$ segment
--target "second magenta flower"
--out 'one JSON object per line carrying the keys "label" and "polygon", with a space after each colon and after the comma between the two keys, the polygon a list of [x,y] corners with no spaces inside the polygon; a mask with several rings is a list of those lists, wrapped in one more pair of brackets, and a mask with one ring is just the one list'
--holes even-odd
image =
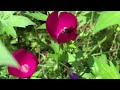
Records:
{"label": "second magenta flower", "polygon": [[20,67],[19,69],[15,68],[11,66],[8,67],[8,70],[9,74],[20,78],[27,78],[31,77],[36,70],[37,68],[38,62],[39,64],[37,57],[33,54],[30,52],[28,52],[24,49],[19,49],[21,50],[14,51],[12,54],[16,61],[19,63]]}

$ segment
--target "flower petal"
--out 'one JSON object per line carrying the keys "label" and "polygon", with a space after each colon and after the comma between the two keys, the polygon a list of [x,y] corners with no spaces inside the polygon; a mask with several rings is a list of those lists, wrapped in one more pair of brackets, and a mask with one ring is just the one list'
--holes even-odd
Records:
{"label": "flower petal", "polygon": [[64,27],[70,28],[71,26],[76,32],[77,24],[78,24],[76,16],[73,15],[73,14],[66,12],[61,12],[59,16],[59,17],[58,30],[57,28],[58,31],[57,32],[61,33],[63,31]]}
{"label": "flower petal", "polygon": [[57,30],[58,16],[58,11],[55,11],[49,15],[46,21],[46,28],[51,37],[55,40],[56,40],[56,34],[55,33]]}
{"label": "flower petal", "polygon": [[17,69],[10,66],[9,65],[8,70],[9,74],[15,76],[19,76],[20,74],[20,70]]}
{"label": "flower petal", "polygon": [[65,33],[62,33],[58,36],[58,40],[57,40],[59,44],[62,43],[67,43],[71,40],[75,40],[77,36],[77,33],[73,33],[75,32],[69,34]]}
{"label": "flower petal", "polygon": [[79,79],[79,76],[75,73],[71,73],[70,76],[71,79]]}
{"label": "flower petal", "polygon": [[21,50],[14,51],[12,54],[13,56],[19,64],[23,61],[24,56],[25,56],[27,51],[24,49],[19,49]]}
{"label": "flower petal", "polygon": [[27,73],[21,72],[20,78],[23,78],[32,76],[36,69],[39,62],[38,61],[36,57],[36,56],[29,52],[28,51],[25,57],[24,56],[24,61],[22,63],[23,66],[25,64],[29,66],[29,71]]}

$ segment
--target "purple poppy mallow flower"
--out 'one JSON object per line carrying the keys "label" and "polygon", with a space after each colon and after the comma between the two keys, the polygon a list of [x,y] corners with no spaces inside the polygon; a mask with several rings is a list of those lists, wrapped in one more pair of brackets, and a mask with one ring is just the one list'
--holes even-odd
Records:
{"label": "purple poppy mallow flower", "polygon": [[79,79],[79,76],[75,73],[71,73],[70,76],[71,79]]}
{"label": "purple poppy mallow flower", "polygon": [[27,78],[31,77],[37,68],[37,66],[39,62],[36,56],[30,52],[28,52],[24,49],[19,49],[21,50],[14,51],[12,54],[16,61],[19,63],[20,67],[19,69],[15,68],[11,66],[8,66],[8,70],[9,74],[20,78]]}
{"label": "purple poppy mallow flower", "polygon": [[78,22],[76,16],[75,17],[72,13],[68,12],[61,12],[58,16],[58,11],[55,11],[51,13],[48,17],[46,21],[46,28],[50,36],[56,41],[60,44],[61,43],[67,43],[72,40],[75,40],[77,36],[76,30],[78,25]]}

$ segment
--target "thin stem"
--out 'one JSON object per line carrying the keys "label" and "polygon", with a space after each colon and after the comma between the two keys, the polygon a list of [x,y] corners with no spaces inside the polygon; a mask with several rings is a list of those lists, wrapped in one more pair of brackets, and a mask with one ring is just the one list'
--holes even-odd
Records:
{"label": "thin stem", "polygon": [[68,69],[70,68],[68,67],[64,64],[60,62],[58,63],[60,64]]}
{"label": "thin stem", "polygon": [[94,16],[94,11],[92,11],[91,19],[90,22],[90,26],[91,30],[93,30],[93,26]]}
{"label": "thin stem", "polygon": [[91,54],[95,49],[96,51],[97,46],[98,48],[99,46],[100,45],[106,41],[113,33],[113,31],[116,30],[118,26],[117,24],[115,28],[114,29],[115,30],[110,30],[112,31],[100,41],[98,43],[88,54],[88,55]]}
{"label": "thin stem", "polygon": [[78,12],[78,11],[76,11],[75,14],[76,17]]}
{"label": "thin stem", "polygon": [[112,31],[100,41],[98,43],[88,54],[90,54],[97,49],[95,48],[98,48],[100,44],[101,45],[103,43],[112,35],[113,31]]}
{"label": "thin stem", "polygon": [[88,37],[87,48],[85,52],[88,52],[90,40],[90,34]]}

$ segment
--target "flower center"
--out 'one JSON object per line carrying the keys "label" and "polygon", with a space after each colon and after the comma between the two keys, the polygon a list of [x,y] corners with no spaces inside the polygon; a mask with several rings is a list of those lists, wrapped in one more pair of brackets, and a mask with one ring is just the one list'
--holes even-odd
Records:
{"label": "flower center", "polygon": [[25,73],[27,73],[29,71],[30,67],[26,64],[25,64],[21,66],[21,71]]}
{"label": "flower center", "polygon": [[68,29],[64,29],[64,33],[70,33],[70,30]]}
{"label": "flower center", "polygon": [[63,32],[64,33],[70,33],[70,30],[66,27],[64,27]]}
{"label": "flower center", "polygon": [[73,28],[69,28],[65,27],[64,26],[63,33],[69,33],[73,32]]}

